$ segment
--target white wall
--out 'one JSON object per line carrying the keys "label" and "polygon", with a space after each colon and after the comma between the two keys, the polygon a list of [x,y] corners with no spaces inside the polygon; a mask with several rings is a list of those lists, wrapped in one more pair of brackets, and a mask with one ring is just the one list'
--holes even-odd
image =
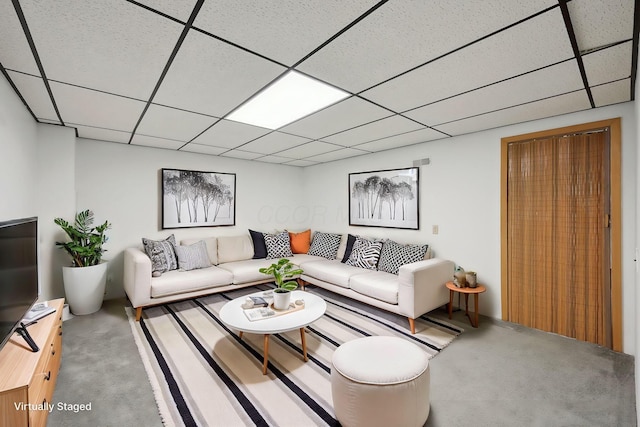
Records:
{"label": "white wall", "polygon": [[[323,213],[312,218],[311,229],[393,238],[400,242],[424,242],[429,243],[437,256],[450,259],[468,270],[477,271],[479,281],[487,285],[488,290],[480,299],[480,313],[501,319],[500,186],[500,138],[537,131],[622,116],[623,279],[623,343],[625,353],[635,353],[635,275],[633,263],[636,222],[636,116],[633,102],[617,105],[460,136],[305,168],[305,186],[311,208]],[[356,172],[411,167],[415,160],[429,157],[432,162],[420,169],[420,231],[348,226],[348,173]],[[439,225],[439,235],[432,234],[432,225]]]}

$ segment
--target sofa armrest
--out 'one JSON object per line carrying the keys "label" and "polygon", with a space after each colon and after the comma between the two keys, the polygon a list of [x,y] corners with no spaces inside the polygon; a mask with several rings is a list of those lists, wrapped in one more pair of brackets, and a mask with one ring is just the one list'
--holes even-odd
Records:
{"label": "sofa armrest", "polygon": [[446,282],[451,280],[456,265],[451,261],[438,258],[433,258],[404,265],[400,267],[399,272],[398,306],[400,313],[411,318],[416,318],[447,303],[449,299],[448,291],[445,286]]}
{"label": "sofa armrest", "polygon": [[132,304],[136,308],[144,305],[150,302],[151,296],[152,263],[150,259],[144,252],[137,248],[127,248],[124,252],[124,289]]}

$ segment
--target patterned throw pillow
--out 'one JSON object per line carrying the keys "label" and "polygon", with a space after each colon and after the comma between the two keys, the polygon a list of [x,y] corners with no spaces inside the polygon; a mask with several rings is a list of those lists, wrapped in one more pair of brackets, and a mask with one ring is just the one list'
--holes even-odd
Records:
{"label": "patterned throw pillow", "polygon": [[383,242],[369,240],[358,237],[356,237],[351,253],[345,264],[348,265],[374,270],[376,269],[383,244]]}
{"label": "patterned throw pillow", "polygon": [[176,241],[173,234],[166,239],[161,241],[156,241],[144,238],[142,238],[143,247],[146,253],[152,261],[152,275],[156,277],[167,271],[176,270],[178,267],[175,251]]}
{"label": "patterned throw pillow", "polygon": [[308,253],[310,255],[320,256],[329,259],[335,259],[339,247],[341,242],[341,235],[329,233],[315,232]]}
{"label": "patterned throw pillow", "polygon": [[181,270],[187,271],[197,269],[210,267],[211,263],[207,251],[206,245],[204,241],[199,241],[191,245],[185,246],[176,246],[175,249],[177,256],[179,268]]}
{"label": "patterned throw pillow", "polygon": [[390,240],[388,240],[383,245],[378,266],[378,271],[383,271],[397,275],[401,266],[406,264],[423,260],[428,249],[428,245],[403,245]]}
{"label": "patterned throw pillow", "polygon": [[293,256],[291,249],[289,235],[287,231],[276,234],[264,234],[265,243],[267,252],[266,259],[273,259]]}

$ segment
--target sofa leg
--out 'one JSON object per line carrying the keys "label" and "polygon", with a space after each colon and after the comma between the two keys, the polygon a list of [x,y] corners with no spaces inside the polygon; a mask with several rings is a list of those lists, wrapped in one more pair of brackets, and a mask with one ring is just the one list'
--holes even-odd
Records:
{"label": "sofa leg", "polygon": [[411,332],[411,334],[415,334],[415,321],[414,319],[409,317],[408,320],[409,320],[409,324]]}
{"label": "sofa leg", "polygon": [[142,312],[142,307],[137,307],[136,310],[136,315],[135,319],[136,321],[140,321],[141,316]]}

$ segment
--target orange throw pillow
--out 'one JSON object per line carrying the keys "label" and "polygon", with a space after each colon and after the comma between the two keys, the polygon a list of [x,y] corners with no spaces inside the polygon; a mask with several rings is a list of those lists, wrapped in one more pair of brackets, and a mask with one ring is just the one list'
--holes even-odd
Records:
{"label": "orange throw pillow", "polygon": [[292,253],[297,254],[306,254],[310,247],[311,229],[298,233],[289,232],[290,242]]}

